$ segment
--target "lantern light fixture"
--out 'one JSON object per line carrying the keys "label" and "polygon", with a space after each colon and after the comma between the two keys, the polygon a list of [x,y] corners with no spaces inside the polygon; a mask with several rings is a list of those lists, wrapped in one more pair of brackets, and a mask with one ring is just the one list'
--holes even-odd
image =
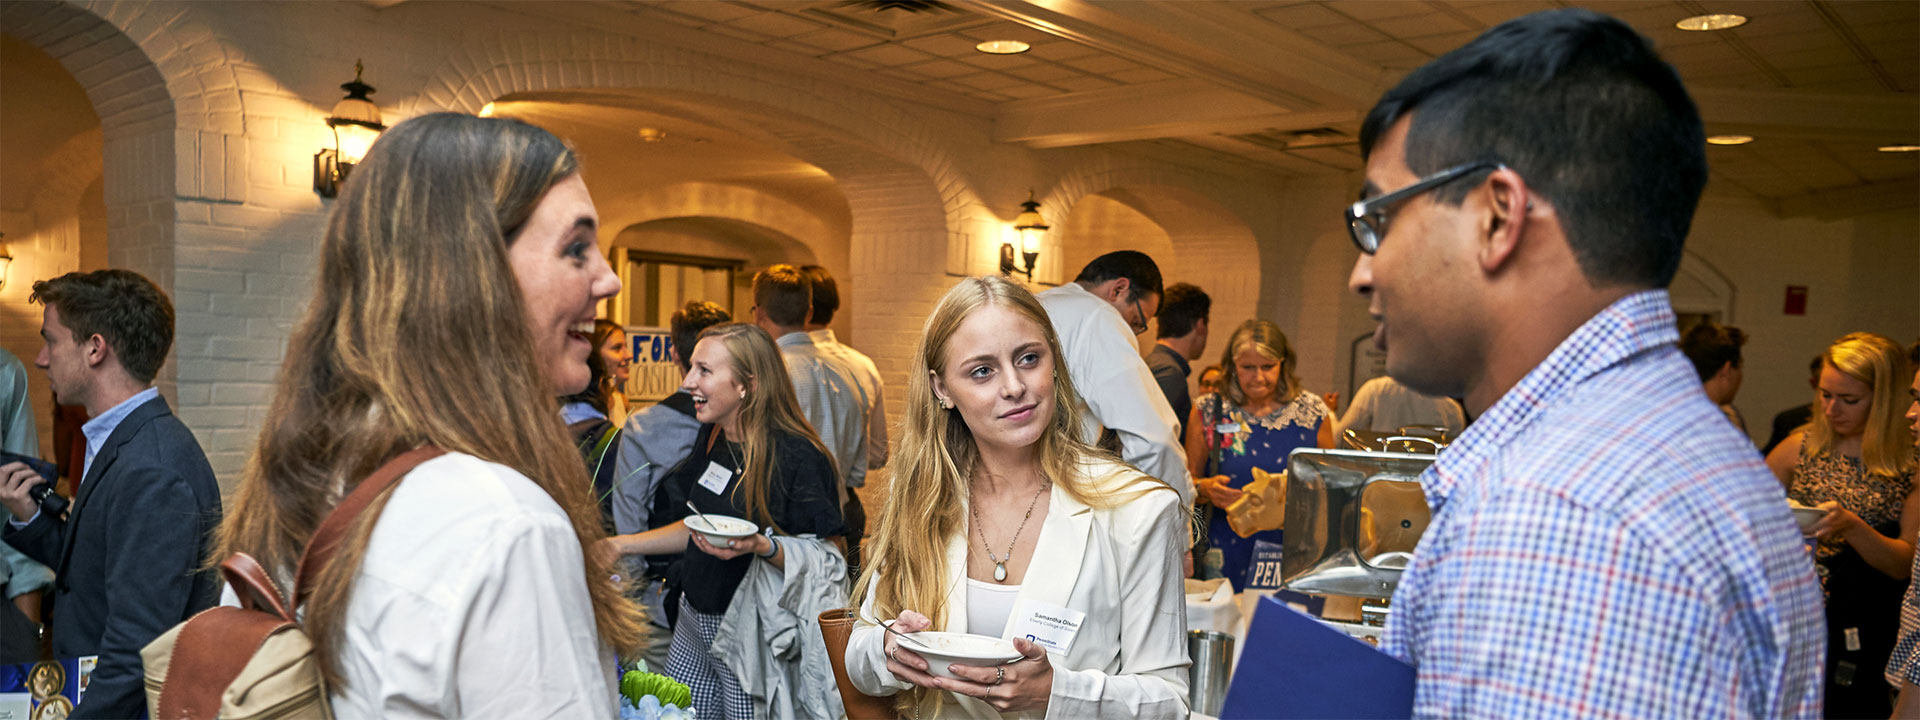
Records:
{"label": "lantern light fixture", "polygon": [[1019,237],[1021,247],[1017,250],[1023,262],[1023,267],[1015,267],[1016,248],[1012,242],[1003,243],[1000,252],[1000,269],[1003,274],[1022,272],[1030,279],[1040,251],[1041,242],[1050,227],[1039,212],[1039,204],[1033,197],[1033,193],[1030,188],[1028,200],[1022,203],[1022,212],[1016,216],[1013,226]]}
{"label": "lantern light fixture", "polygon": [[368,97],[376,89],[362,81],[363,65],[356,59],[354,80],[340,86],[348,94],[336,104],[325,121],[335,134],[334,148],[323,148],[314,156],[314,190],[323,197],[334,198],[352,170],[364,157],[379,134],[386,129],[379,108]]}

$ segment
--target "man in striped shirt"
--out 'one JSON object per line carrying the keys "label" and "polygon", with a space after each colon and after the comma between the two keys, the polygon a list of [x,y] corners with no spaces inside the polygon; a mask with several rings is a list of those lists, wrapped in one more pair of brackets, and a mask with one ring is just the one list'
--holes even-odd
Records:
{"label": "man in striped shirt", "polygon": [[1586,10],[1557,10],[1516,18],[1410,74],[1368,114],[1360,138],[1367,165],[1363,200],[1347,210],[1351,231],[1362,251],[1349,285],[1368,299],[1390,376],[1422,394],[1462,397],[1475,421],[1420,479],[1434,516],[1394,596],[1383,648],[1416,667],[1415,714],[1422,717],[1815,717],[1821,712],[1824,633],[1819,585],[1779,487],[1748,440],[1726,422],[1679,351],[1667,287],[1675,272],[1707,171],[1701,120],[1677,75],[1636,32],[1618,21]]}

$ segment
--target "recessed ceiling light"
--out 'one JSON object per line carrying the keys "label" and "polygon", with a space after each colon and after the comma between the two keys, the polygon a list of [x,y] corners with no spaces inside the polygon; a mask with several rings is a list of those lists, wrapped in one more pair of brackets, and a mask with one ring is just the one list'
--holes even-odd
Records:
{"label": "recessed ceiling light", "polygon": [[651,143],[660,142],[666,139],[667,135],[666,131],[657,128],[649,127],[640,127],[637,132],[640,139],[644,142]]}
{"label": "recessed ceiling light", "polygon": [[1028,43],[1016,40],[991,40],[981,42],[976,45],[976,50],[983,53],[1001,55],[1009,55],[1027,52],[1032,47]]}
{"label": "recessed ceiling light", "polygon": [[1755,138],[1747,135],[1715,135],[1706,137],[1707,143],[1715,145],[1741,145],[1753,142]]}
{"label": "recessed ceiling light", "polygon": [[1905,144],[1907,145],[1888,145],[1877,148],[1880,152],[1898,153],[1903,152],[1920,152],[1920,145]]}
{"label": "recessed ceiling light", "polygon": [[1748,22],[1748,18],[1744,16],[1735,14],[1706,14],[1686,18],[1677,22],[1675,26],[1682,30],[1693,31],[1710,31],[1730,29],[1744,25]]}

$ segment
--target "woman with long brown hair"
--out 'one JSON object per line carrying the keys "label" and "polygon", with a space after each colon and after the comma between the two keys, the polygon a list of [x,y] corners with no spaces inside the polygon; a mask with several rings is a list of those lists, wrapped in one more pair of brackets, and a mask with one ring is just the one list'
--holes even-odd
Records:
{"label": "woman with long brown hair", "polygon": [[588,331],[597,303],[620,288],[596,246],[596,214],[572,151],[546,131],[512,120],[435,113],[404,122],[384,133],[345,185],[324,237],[314,295],[291,339],[267,420],[211,557],[248,552],[284,581],[324,516],[374,470],[408,449],[433,444],[447,453],[417,466],[359,516],[329,565],[319,571],[304,609],[304,625],[316,642],[337,716],[612,716],[612,652],[636,648],[643,632],[638,613],[611,582],[609,561],[583,549],[603,535],[584,469],[558,416],[555,399],[587,384]]}
{"label": "woman with long brown hair", "polygon": [[[861,609],[844,656],[852,684],[867,695],[893,695],[903,716],[936,717],[944,710],[970,717],[1100,717],[1183,718],[1188,716],[1186,630],[1181,566],[1188,539],[1188,515],[1175,490],[1079,440],[1079,400],[1061,358],[1058,338],[1042,306],[1028,291],[1000,277],[964,279],[943,298],[927,320],[909,377],[904,442],[898,447],[887,500],[853,599]],[[878,626],[885,620],[904,632],[936,630],[1008,638],[1023,657],[998,667],[950,666],[958,678],[933,677],[928,662]]]}
{"label": "woman with long brown hair", "polygon": [[[832,585],[836,600],[845,597],[844,559],[837,544],[844,531],[837,493],[838,475],[824,445],[803,417],[778,347],[765,331],[748,323],[728,323],[707,328],[693,347],[682,388],[692,396],[696,417],[702,424],[691,454],[664,477],[653,508],[657,516],[677,521],[643,532],[609,538],[607,548],[620,555],[683,554],[667,569],[668,603],[679,594],[678,616],[665,672],[691,687],[694,707],[705,717],[752,720],[756,701],[766,702],[766,688],[756,687],[759,697],[751,697],[735,669],[755,659],[735,657],[717,659],[709,651],[755,561],[792,575],[795,554],[812,560],[830,557],[830,568],[809,568],[806,577]],[[716,545],[687,527],[689,501],[702,513],[743,518],[762,528],[762,532]],[[831,541],[834,550],[820,552]]]}
{"label": "woman with long brown hair", "polygon": [[1823,353],[1811,424],[1789,436],[1767,456],[1767,463],[1786,488],[1788,499],[1828,511],[1806,533],[1819,539],[1813,554],[1825,594],[1828,638],[1825,708],[1827,717],[1886,717],[1892,708],[1884,671],[1897,638],[1901,599],[1911,573],[1920,526],[1920,487],[1915,484],[1914,434],[1902,416],[1913,371],[1903,347],[1881,334],[1858,332],[1841,337]]}

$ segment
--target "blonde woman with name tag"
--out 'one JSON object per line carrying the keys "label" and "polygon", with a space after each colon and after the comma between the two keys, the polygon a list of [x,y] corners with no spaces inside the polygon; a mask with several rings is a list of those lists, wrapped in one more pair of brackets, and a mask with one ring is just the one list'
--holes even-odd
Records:
{"label": "blonde woman with name tag", "polygon": [[[1028,291],[1000,277],[968,278],[947,293],[927,321],[909,378],[905,434],[863,575],[855,586],[860,615],[845,652],[852,684],[868,695],[893,696],[903,716],[1184,718],[1188,715],[1186,631],[1181,566],[1187,543],[1187,513],[1172,488],[1079,441],[1078,398],[1060,360],[1059,344],[1045,311]],[[883,619],[904,633],[931,630],[1009,638],[1020,658],[999,666],[951,665],[955,678],[934,677],[929,662],[876,624]]]}

